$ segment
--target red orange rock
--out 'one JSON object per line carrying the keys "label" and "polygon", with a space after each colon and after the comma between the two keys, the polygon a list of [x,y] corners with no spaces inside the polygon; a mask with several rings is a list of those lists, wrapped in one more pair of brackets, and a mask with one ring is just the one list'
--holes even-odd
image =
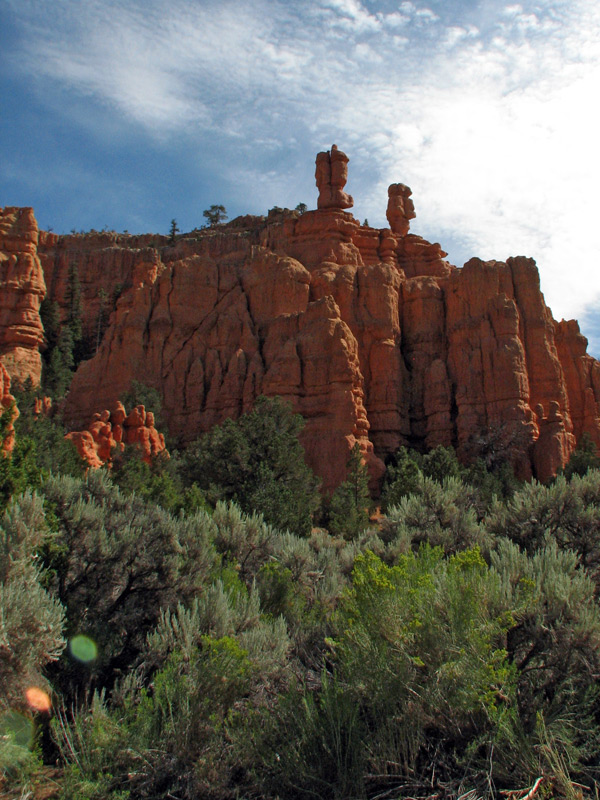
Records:
{"label": "red orange rock", "polygon": [[416,217],[413,201],[409,198],[411,198],[412,193],[409,187],[401,183],[389,185],[388,192],[388,204],[386,214],[391,230],[396,234],[400,236],[404,236],[409,232],[410,220]]}
{"label": "red orange rock", "polygon": [[33,408],[34,414],[37,417],[41,415],[47,416],[51,413],[52,407],[52,398],[48,396],[38,397],[34,398],[34,404]]}
{"label": "red orange rock", "polygon": [[600,428],[598,418],[598,406],[597,399],[600,395],[600,363],[587,353],[587,340],[580,332],[578,323],[574,320],[566,321],[554,323],[556,348],[565,382],[569,410],[575,438],[578,442],[584,433],[588,434],[599,448],[600,446]]}
{"label": "red orange rock", "polygon": [[11,383],[9,373],[0,361],[0,417],[6,414],[11,414],[11,418],[5,431],[3,440],[0,443],[0,451],[3,457],[9,456],[12,452],[14,448],[15,440],[14,422],[20,414],[15,404],[15,399],[10,392],[10,387]]}
{"label": "red orange rock", "polygon": [[316,166],[315,179],[319,191],[318,204],[318,209],[345,209],[353,206],[353,198],[343,191],[347,178],[348,170],[347,166],[349,159],[334,143],[330,151],[320,152],[316,158]]}
{"label": "red orange rock", "polygon": [[[259,393],[282,395],[307,419],[303,439],[309,463],[322,476],[325,488],[332,488],[342,479],[349,450],[358,440],[375,479],[382,473],[382,458],[402,444],[424,447],[455,445],[464,459],[487,440],[508,451],[520,475],[545,477],[566,459],[574,446],[565,373],[554,344],[555,327],[539,289],[537,270],[529,259],[509,259],[508,263],[472,260],[460,271],[443,260],[442,249],[408,233],[404,237],[365,228],[344,211],[332,209],[285,217],[242,236],[239,232],[201,238],[194,243],[194,254],[175,261],[151,261],[119,301],[98,356],[80,367],[65,407],[72,421],[99,399],[108,406],[135,381],[151,381],[160,392],[174,433],[188,441],[222,420],[248,410]],[[552,400],[559,408],[534,455],[541,428],[533,409],[541,402],[548,416]],[[597,386],[587,378],[587,427],[597,430]],[[576,370],[597,374],[571,346],[561,357]]]}
{"label": "red orange rock", "polygon": [[105,410],[94,414],[86,430],[69,432],[65,438],[73,442],[83,460],[92,468],[97,468],[111,462],[115,454],[122,451],[126,445],[136,446],[143,461],[150,464],[155,457],[161,453],[168,455],[166,450],[164,436],[157,431],[154,425],[154,414],[146,411],[144,405],[138,405],[127,416],[122,403],[117,400],[112,412]]}
{"label": "red orange rock", "polygon": [[[301,214],[283,209],[264,217],[240,218],[217,229],[196,232],[169,245],[166,237],[133,237],[104,234],[63,237],[39,236],[38,248],[50,293],[66,314],[65,289],[69,269],[76,263],[80,274],[85,327],[98,338],[97,353],[79,366],[65,403],[65,414],[72,427],[86,428],[96,454],[132,437],[150,453],[160,447],[149,415],[135,409],[129,416],[114,404],[137,381],[159,390],[171,433],[188,442],[216,424],[249,410],[259,394],[282,395],[307,421],[302,436],[308,460],[329,491],[343,479],[350,449],[358,441],[374,481],[383,473],[383,458],[403,443],[425,449],[441,444],[454,446],[465,459],[485,450],[493,458],[508,454],[520,475],[547,478],[563,465],[584,431],[600,444],[600,364],[586,353],[586,344],[575,323],[555,323],[541,293],[535,262],[520,256],[501,262],[472,259],[460,270],[448,263],[441,247],[407,231],[414,214],[409,188],[399,183],[389,188],[388,228],[380,230],[360,224],[349,212],[346,192],[347,157],[335,148],[317,158],[318,210]],[[111,314],[100,324],[100,290],[111,298]],[[113,408],[109,419],[88,420],[98,408]]]}
{"label": "red orange rock", "polygon": [[38,226],[31,208],[0,207],[0,359],[11,377],[24,383],[29,377],[35,385],[39,384],[41,376],[41,363],[40,348],[44,342],[43,329],[39,312],[41,302],[46,292],[44,276],[37,250],[38,242]]}

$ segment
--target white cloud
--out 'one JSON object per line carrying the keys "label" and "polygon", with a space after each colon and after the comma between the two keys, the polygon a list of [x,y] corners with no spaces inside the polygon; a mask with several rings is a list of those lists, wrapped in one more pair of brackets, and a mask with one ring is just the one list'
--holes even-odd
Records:
{"label": "white cloud", "polygon": [[341,13],[341,19],[337,21],[344,24],[356,32],[375,31],[379,30],[381,24],[381,20],[378,15],[373,15],[368,12],[359,0],[324,0],[324,5],[333,9]]}
{"label": "white cloud", "polygon": [[426,21],[433,22],[439,20],[439,16],[432,11],[428,8],[421,8],[416,11],[416,16],[421,19]]}
{"label": "white cloud", "polygon": [[409,21],[409,17],[398,12],[393,12],[386,14],[380,12],[376,15],[385,25],[388,28],[392,29],[405,27]]}
{"label": "white cloud", "polygon": [[446,29],[442,41],[442,45],[447,48],[451,49],[468,38],[474,38],[479,35],[479,31],[477,27],[473,25],[469,25],[467,28],[456,26],[451,26]]}

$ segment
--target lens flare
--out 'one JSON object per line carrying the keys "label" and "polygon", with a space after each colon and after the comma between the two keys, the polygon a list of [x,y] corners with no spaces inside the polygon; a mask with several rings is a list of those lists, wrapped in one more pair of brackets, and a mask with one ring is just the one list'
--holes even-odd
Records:
{"label": "lens flare", "polygon": [[16,766],[28,759],[34,736],[34,722],[16,711],[10,711],[0,716],[0,742],[2,750],[2,762],[8,766]]}
{"label": "lens flare", "polygon": [[77,635],[70,640],[69,645],[69,649],[73,657],[84,663],[89,663],[93,661],[97,658],[97,647],[94,641],[85,635]]}
{"label": "lens flare", "polygon": [[38,687],[29,687],[25,693],[26,699],[30,707],[34,710],[40,712],[48,712],[51,708],[52,703],[48,694]]}

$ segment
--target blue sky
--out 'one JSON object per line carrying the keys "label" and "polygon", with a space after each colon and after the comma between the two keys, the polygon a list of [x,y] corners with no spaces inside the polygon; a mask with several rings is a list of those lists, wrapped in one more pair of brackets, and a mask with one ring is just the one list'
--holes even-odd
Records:
{"label": "blue sky", "polygon": [[166,233],[173,217],[185,231],[205,222],[201,212],[213,203],[224,203],[230,215],[265,212],[273,206],[315,205],[314,156],[334,142],[350,156],[348,190],[355,198],[354,216],[384,227],[388,183],[401,181],[411,186],[417,214],[411,230],[441,244],[459,267],[473,254],[486,259],[528,254],[538,261],[544,294],[556,318],[577,317],[595,355],[600,355],[600,260],[598,252],[600,5],[596,0],[429,0],[28,0],[0,0],[0,205],[33,205],[40,226],[60,232],[93,228]]}

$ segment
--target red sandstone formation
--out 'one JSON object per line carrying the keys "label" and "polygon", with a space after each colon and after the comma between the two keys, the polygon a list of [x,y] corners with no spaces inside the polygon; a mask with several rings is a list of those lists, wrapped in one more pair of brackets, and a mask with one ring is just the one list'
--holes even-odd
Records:
{"label": "red sandstone formation", "polygon": [[[318,210],[300,214],[282,209],[266,217],[244,217],[214,229],[198,231],[170,245],[166,237],[108,235],[40,236],[38,249],[50,296],[66,312],[65,292],[70,268],[78,266],[86,330],[96,354],[79,366],[65,404],[66,418],[73,427],[83,427],[98,408],[112,408],[135,380],[158,389],[171,433],[189,442],[214,425],[249,410],[258,395],[282,395],[307,420],[302,436],[308,461],[330,490],[345,477],[345,467],[352,445],[358,441],[375,481],[383,470],[382,458],[403,444],[423,448],[452,444],[464,460],[480,452],[493,459],[507,452],[521,475],[546,479],[564,464],[584,431],[600,445],[600,364],[585,352],[587,343],[574,322],[554,322],[541,294],[536,263],[522,256],[501,262],[472,259],[460,270],[448,263],[440,246],[407,231],[414,212],[409,188],[397,183],[390,187],[388,209],[389,230],[363,226],[346,211],[352,199],[344,193],[348,158],[336,148],[317,157]],[[88,433],[97,456],[121,423],[99,416]]]}
{"label": "red sandstone formation", "polygon": [[596,444],[600,448],[600,439],[598,427],[598,412],[597,399],[600,395],[600,362],[586,353],[587,340],[580,332],[578,324],[575,320],[554,322],[557,353],[564,376],[573,434],[578,442],[584,433],[588,434]]}
{"label": "red sandstone formation", "polygon": [[412,193],[409,187],[401,183],[390,185],[388,189],[388,204],[386,214],[392,232],[400,236],[406,236],[409,230],[410,220],[416,217],[413,201],[410,198]]}
{"label": "red sandstone formation", "polygon": [[38,397],[34,398],[34,402],[33,411],[35,416],[38,417],[41,415],[45,416],[49,416],[51,412],[52,408],[52,398],[47,396],[42,397]]}
{"label": "red sandstone formation", "polygon": [[348,166],[349,158],[333,144],[331,151],[321,152],[317,155],[315,178],[319,190],[318,209],[345,209],[353,206],[353,198],[342,190],[347,182]]}
{"label": "red sandstone formation", "polygon": [[15,439],[15,435],[13,423],[19,415],[18,409],[15,404],[15,399],[10,392],[10,377],[7,371],[0,361],[0,417],[4,414],[10,411],[12,414],[12,418],[4,434],[4,438],[0,443],[0,453],[5,457],[11,454],[14,448]]}
{"label": "red sandstone formation", "polygon": [[141,459],[150,465],[155,457],[161,453],[168,455],[165,446],[164,436],[157,431],[154,425],[154,416],[152,412],[146,412],[144,405],[138,405],[127,415],[123,404],[117,400],[112,411],[105,410],[94,414],[91,422],[85,430],[71,432],[65,437],[74,443],[81,457],[91,468],[97,468],[112,461],[114,454],[123,451],[125,445],[133,445],[139,450]]}
{"label": "red sandstone formation", "polygon": [[38,229],[32,208],[0,207],[0,360],[12,378],[24,382],[28,377],[36,384],[40,382],[41,372],[40,347],[43,343],[43,328],[39,313],[40,305],[46,291],[43,273],[37,250],[38,244]]}

